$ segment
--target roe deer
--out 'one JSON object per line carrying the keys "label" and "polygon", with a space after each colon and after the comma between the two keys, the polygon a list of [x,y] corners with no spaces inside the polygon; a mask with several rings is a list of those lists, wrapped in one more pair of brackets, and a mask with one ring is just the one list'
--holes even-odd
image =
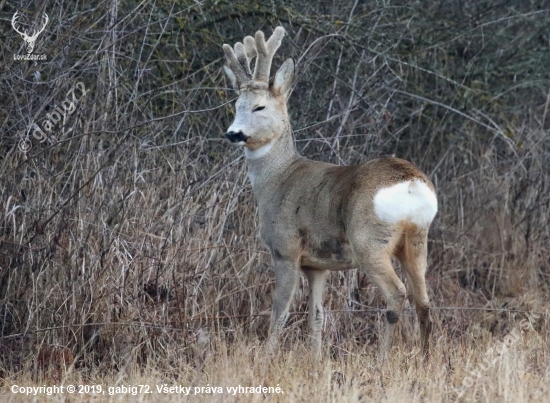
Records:
{"label": "roe deer", "polygon": [[[423,355],[428,355],[431,324],[425,277],[427,262],[427,236],[429,227],[437,212],[437,200],[433,184],[417,167],[407,161],[396,158],[379,158],[357,166],[338,166],[305,158],[297,152],[293,140],[287,107],[294,71],[294,61],[288,58],[281,66],[270,84],[270,69],[274,54],[279,47],[285,32],[282,27],[277,27],[267,42],[262,31],[257,31],[254,38],[248,36],[234,46],[223,45],[227,65],[224,69],[238,95],[235,119],[225,135],[231,142],[244,147],[249,179],[258,204],[261,236],[270,250],[276,281],[268,345],[271,353],[275,348],[302,270],[309,280],[309,321],[312,349],[317,359],[321,358],[321,334],[324,317],[322,302],[327,270],[346,270],[357,267],[364,271],[382,292],[387,304],[385,341],[382,345],[382,356],[386,354],[391,342],[392,333],[402,313],[406,289],[392,266],[392,256],[397,256],[410,285],[419,320]],[[256,56],[254,72],[250,68],[250,60]]]}

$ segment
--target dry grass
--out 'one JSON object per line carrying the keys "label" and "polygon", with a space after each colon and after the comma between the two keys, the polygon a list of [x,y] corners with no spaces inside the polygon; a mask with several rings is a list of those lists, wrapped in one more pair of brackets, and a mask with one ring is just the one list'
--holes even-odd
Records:
{"label": "dry grass", "polygon": [[[23,42],[8,25],[16,8],[30,14],[23,2],[0,3],[0,13],[5,25],[1,71],[0,138],[0,383],[4,401],[34,401],[8,392],[11,385],[100,384],[104,387],[142,383],[197,386],[280,385],[286,394],[267,398],[281,401],[455,401],[456,392],[468,375],[476,380],[457,401],[543,401],[549,393],[550,225],[550,102],[548,68],[548,10],[514,2],[465,2],[463,8],[432,2],[397,1],[391,6],[382,3],[281,7],[263,3],[234,22],[230,12],[248,10],[248,4],[218,2],[208,9],[193,1],[159,1],[154,4],[109,1],[92,8],[59,0],[45,6],[51,22],[36,44],[36,53],[48,53],[48,62],[14,62],[13,53],[23,52]],[[241,152],[227,145],[220,136],[232,121],[232,94],[221,73],[221,42],[232,43],[258,28],[283,22],[289,33],[278,58],[295,55],[300,71],[290,106],[298,149],[307,157],[343,164],[358,163],[377,156],[394,153],[421,166],[438,188],[440,211],[431,231],[428,282],[434,307],[434,351],[429,364],[419,361],[415,311],[407,309],[400,342],[385,365],[376,361],[377,340],[382,324],[380,295],[361,272],[330,273],[326,295],[325,351],[323,364],[316,365],[307,358],[304,314],[307,302],[306,279],[300,283],[279,356],[269,364],[261,347],[266,336],[273,283],[269,256],[258,235],[256,211]],[[41,122],[79,81],[89,90],[76,109],[43,143],[28,137],[33,148],[23,153],[18,147],[33,122]],[[492,367],[472,376],[485,354],[519,326],[526,313],[542,313],[533,326]],[[264,396],[193,395],[188,401],[258,401]],[[130,396],[56,396],[50,401],[128,401]],[[179,400],[179,395],[132,396],[137,401]]]}
{"label": "dry grass", "polygon": [[[175,356],[144,365],[137,364],[138,351],[134,350],[116,375],[107,376],[95,373],[85,375],[80,371],[71,368],[59,385],[102,385],[105,394],[75,394],[68,398],[67,394],[48,397],[40,394],[38,401],[103,401],[107,402],[140,401],[168,402],[173,401],[213,402],[298,401],[334,402],[361,402],[368,401],[391,402],[399,401],[418,402],[491,401],[514,402],[547,402],[550,360],[548,332],[542,330],[549,325],[547,317],[538,319],[534,326],[540,330],[528,330],[518,339],[514,338],[506,350],[486,331],[478,327],[478,331],[457,339],[449,338],[444,330],[438,330],[435,335],[436,341],[429,364],[418,357],[418,350],[405,346],[396,347],[386,363],[378,363],[376,356],[376,349],[372,347],[360,348],[349,342],[343,343],[319,364],[311,361],[303,343],[295,344],[270,361],[256,341],[230,343],[216,336],[205,346],[200,364],[196,365]],[[284,393],[278,394],[236,393],[229,388],[240,386],[279,386]],[[39,386],[52,384],[20,376],[4,380],[7,385]],[[190,387],[189,396],[173,393],[158,393],[157,385]],[[3,402],[28,402],[30,397],[9,393],[3,393]],[[139,388],[119,394],[109,394],[118,391],[109,387],[150,387],[151,394],[139,393]],[[208,392],[207,386],[214,387],[217,393]],[[520,324],[515,325],[521,333]]]}

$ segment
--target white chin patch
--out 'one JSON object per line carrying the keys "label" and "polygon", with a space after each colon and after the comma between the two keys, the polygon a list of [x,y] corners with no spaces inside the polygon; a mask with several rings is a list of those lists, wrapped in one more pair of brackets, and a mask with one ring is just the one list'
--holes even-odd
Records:
{"label": "white chin patch", "polygon": [[247,148],[245,148],[245,155],[247,159],[256,159],[261,158],[265,156],[271,151],[272,147],[272,142],[269,142],[255,150],[251,150]]}
{"label": "white chin patch", "polygon": [[249,171],[248,170],[248,175],[251,185],[254,186],[255,176],[254,174]]}
{"label": "white chin patch", "polygon": [[435,194],[422,180],[410,180],[385,188],[379,190],[374,198],[374,207],[376,216],[382,221],[395,224],[402,221],[411,222],[421,226],[429,226],[433,220],[438,210],[437,199]]}
{"label": "white chin patch", "polygon": [[233,144],[235,144],[241,146],[247,143],[243,142],[245,141],[240,141]]}

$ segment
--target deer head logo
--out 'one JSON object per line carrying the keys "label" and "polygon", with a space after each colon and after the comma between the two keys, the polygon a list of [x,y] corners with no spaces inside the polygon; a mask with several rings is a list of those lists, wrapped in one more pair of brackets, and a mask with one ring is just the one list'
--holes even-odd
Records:
{"label": "deer head logo", "polygon": [[22,31],[17,28],[17,20],[19,16],[17,11],[13,16],[11,21],[13,29],[18,33],[19,33],[25,42],[27,46],[27,53],[29,54],[33,52],[34,46],[39,34],[44,30],[49,21],[48,15],[44,14],[42,27],[35,32],[31,35],[28,35],[26,30]]}

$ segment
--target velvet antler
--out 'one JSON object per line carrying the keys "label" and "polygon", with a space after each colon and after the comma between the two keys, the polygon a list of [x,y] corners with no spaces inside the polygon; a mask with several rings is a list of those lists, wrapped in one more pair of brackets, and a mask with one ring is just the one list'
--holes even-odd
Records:
{"label": "velvet antler", "polygon": [[[257,31],[254,38],[248,36],[244,38],[244,44],[238,41],[233,48],[229,45],[225,44],[223,46],[227,65],[224,67],[235,88],[239,89],[242,84],[252,80],[268,83],[269,79],[270,69],[274,54],[280,46],[285,33],[284,28],[278,26],[274,31],[272,35],[266,43],[263,31]],[[250,68],[250,62],[253,57],[257,57],[253,75]]]}

